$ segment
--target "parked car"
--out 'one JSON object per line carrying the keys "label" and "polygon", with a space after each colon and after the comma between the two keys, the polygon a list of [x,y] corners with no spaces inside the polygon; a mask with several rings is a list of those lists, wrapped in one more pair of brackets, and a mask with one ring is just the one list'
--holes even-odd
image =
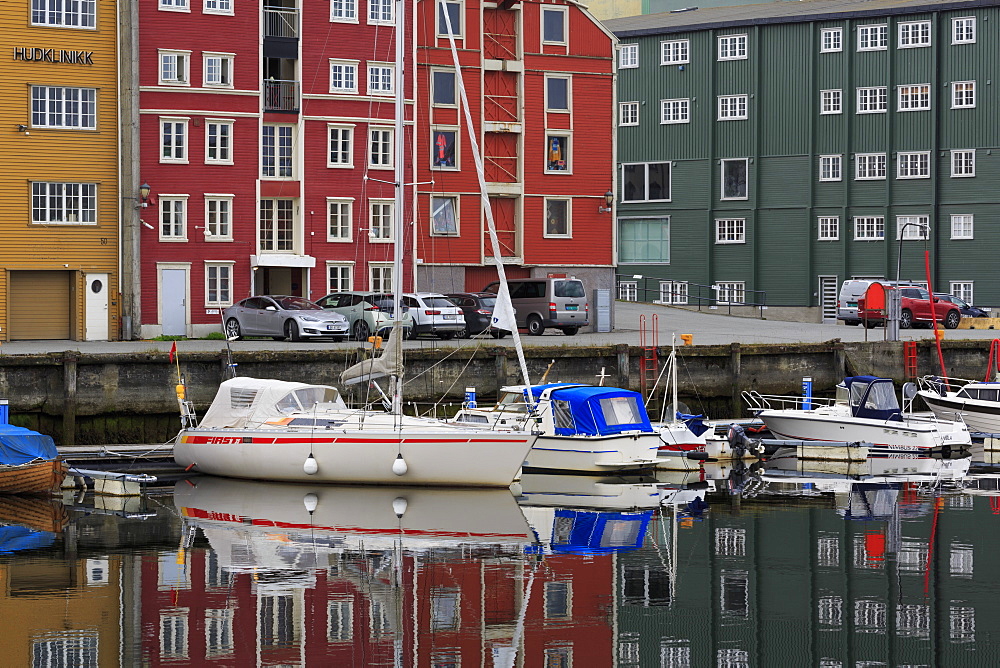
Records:
{"label": "parked car", "polygon": [[[533,278],[529,279],[508,279],[509,290],[518,328],[525,327],[531,335],[541,335],[548,327],[561,329],[566,335],[575,335],[581,327],[589,325],[589,305],[586,298],[586,291],[583,282],[574,278]],[[492,282],[484,288],[484,292],[496,294],[499,288],[499,282]]]}
{"label": "parked car", "polygon": [[957,307],[962,317],[992,317],[991,312],[985,310],[971,305],[963,299],[946,293],[934,293],[935,297],[953,304]]}
{"label": "parked car", "polygon": [[508,334],[507,330],[492,328],[492,318],[497,296],[493,293],[447,293],[447,297],[462,309],[466,326],[465,330],[459,333],[459,338],[467,338],[472,335],[489,332],[494,338],[502,338]]}
{"label": "parked car", "polygon": [[305,338],[331,337],[340,341],[346,340],[349,332],[347,319],[341,314],[325,310],[316,303],[298,296],[276,295],[261,295],[245,299],[224,310],[225,333],[228,339],[238,340],[246,336],[270,336],[276,340],[298,341]]}
{"label": "parked car", "polygon": [[466,326],[462,309],[442,294],[425,292],[403,294],[402,303],[413,317],[413,327],[411,331],[411,338],[415,338],[419,335],[425,333],[435,334],[442,339],[451,339],[464,331]]}
{"label": "parked car", "polygon": [[366,341],[373,333],[380,336],[386,336],[391,328],[393,320],[388,311],[383,311],[380,306],[374,303],[374,297],[371,293],[359,292],[343,292],[328,294],[316,301],[322,308],[339,313],[347,319],[351,336],[358,341]]}
{"label": "parked car", "polygon": [[863,299],[868,288],[871,284],[884,281],[877,279],[850,279],[843,282],[839,295],[837,319],[848,325],[857,326],[862,322],[858,314],[858,299]]}
{"label": "parked car", "polygon": [[[887,291],[895,289],[901,292],[901,308],[899,325],[902,330],[918,325],[930,326],[934,319],[943,323],[945,328],[950,329],[957,328],[961,319],[961,315],[957,307],[952,303],[931,296],[926,289],[916,286],[886,286]],[[884,310],[866,309],[863,296],[858,302],[858,316],[869,327],[885,325],[885,317]]]}

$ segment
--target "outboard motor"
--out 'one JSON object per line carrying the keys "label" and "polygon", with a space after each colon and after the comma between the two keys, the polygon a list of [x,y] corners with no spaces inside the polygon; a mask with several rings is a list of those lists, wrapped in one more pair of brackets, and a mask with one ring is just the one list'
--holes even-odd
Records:
{"label": "outboard motor", "polygon": [[736,424],[731,424],[727,433],[727,439],[733,452],[734,458],[742,459],[745,454],[750,450],[753,444],[751,440],[747,435],[743,427]]}

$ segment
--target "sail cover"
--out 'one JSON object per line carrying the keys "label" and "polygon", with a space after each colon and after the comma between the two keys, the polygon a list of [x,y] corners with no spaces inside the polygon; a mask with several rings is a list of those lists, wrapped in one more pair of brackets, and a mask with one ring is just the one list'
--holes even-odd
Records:
{"label": "sail cover", "polygon": [[55,459],[58,454],[56,447],[52,438],[29,429],[3,423],[0,427],[0,464],[7,465],[18,465],[27,463],[38,459],[51,460]]}
{"label": "sail cover", "polygon": [[403,373],[403,367],[397,350],[399,345],[398,328],[394,328],[387,339],[381,356],[364,360],[346,369],[341,375],[341,382],[345,385],[351,385],[390,376],[401,377]]}

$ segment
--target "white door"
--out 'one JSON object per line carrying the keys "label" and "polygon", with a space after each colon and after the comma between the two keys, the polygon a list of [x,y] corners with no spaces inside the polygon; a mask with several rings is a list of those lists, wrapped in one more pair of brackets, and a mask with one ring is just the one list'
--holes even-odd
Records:
{"label": "white door", "polygon": [[187,332],[186,310],[187,272],[182,269],[162,269],[161,274],[161,316],[162,334],[166,336],[185,336]]}
{"label": "white door", "polygon": [[109,304],[108,273],[89,273],[85,275],[86,289],[85,305],[86,309],[86,329],[85,336],[86,340],[109,340]]}
{"label": "white door", "polygon": [[822,321],[835,323],[837,319],[838,309],[838,280],[836,276],[819,276],[819,282],[820,300]]}

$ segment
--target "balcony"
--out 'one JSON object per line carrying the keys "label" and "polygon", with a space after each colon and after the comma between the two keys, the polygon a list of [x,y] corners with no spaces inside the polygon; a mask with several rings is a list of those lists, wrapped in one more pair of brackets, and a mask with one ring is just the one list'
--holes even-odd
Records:
{"label": "balcony", "polygon": [[295,8],[287,8],[265,7],[264,12],[264,34],[265,38],[273,37],[291,39],[295,39],[299,38],[299,10]]}
{"label": "balcony", "polygon": [[292,80],[282,80],[268,79],[263,82],[264,104],[264,112],[299,112],[299,82]]}

